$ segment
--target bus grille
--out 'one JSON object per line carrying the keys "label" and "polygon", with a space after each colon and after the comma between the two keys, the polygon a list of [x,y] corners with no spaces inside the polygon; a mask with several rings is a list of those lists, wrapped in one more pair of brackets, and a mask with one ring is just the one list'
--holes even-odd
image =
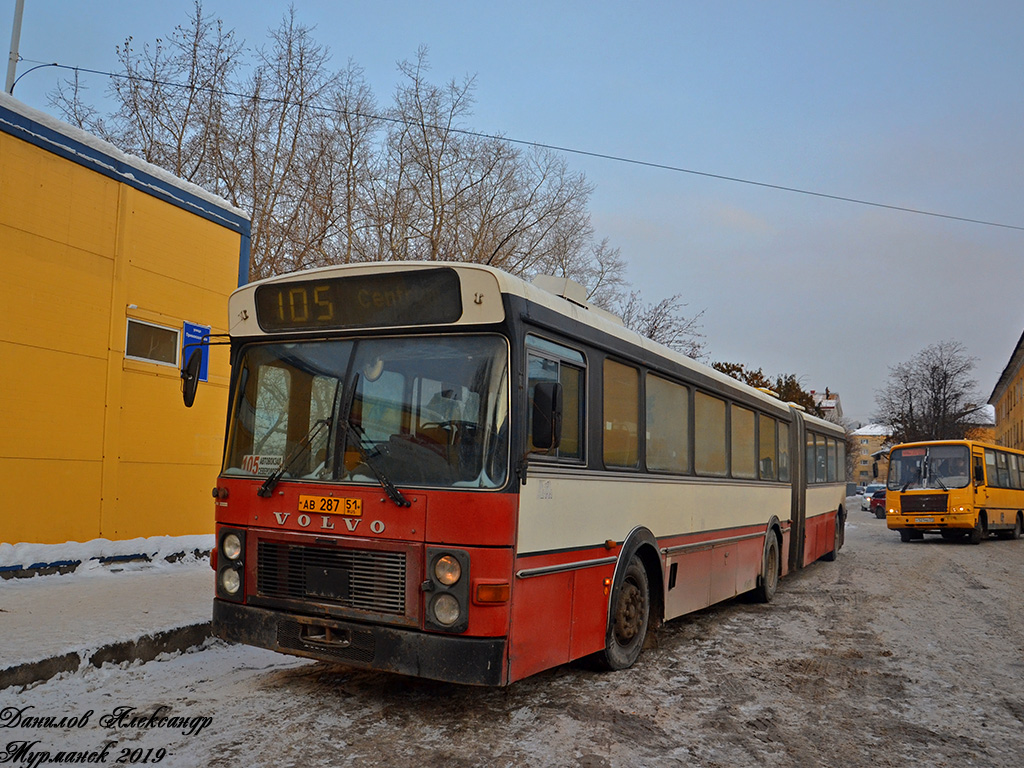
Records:
{"label": "bus grille", "polygon": [[904,514],[911,513],[945,513],[947,510],[947,494],[903,494],[901,497],[901,510]]}
{"label": "bus grille", "polygon": [[258,569],[257,588],[260,596],[332,603],[349,608],[379,613],[405,615],[406,553],[372,550],[339,550],[280,543],[260,540],[258,544]]}

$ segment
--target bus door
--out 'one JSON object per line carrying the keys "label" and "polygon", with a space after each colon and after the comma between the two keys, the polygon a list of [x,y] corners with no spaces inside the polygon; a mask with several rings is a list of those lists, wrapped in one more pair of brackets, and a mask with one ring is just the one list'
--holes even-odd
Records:
{"label": "bus door", "polygon": [[988,494],[987,483],[985,479],[985,457],[983,449],[979,448],[973,448],[972,455],[972,485],[974,489],[974,504],[976,509],[983,509],[987,506],[988,498]]}

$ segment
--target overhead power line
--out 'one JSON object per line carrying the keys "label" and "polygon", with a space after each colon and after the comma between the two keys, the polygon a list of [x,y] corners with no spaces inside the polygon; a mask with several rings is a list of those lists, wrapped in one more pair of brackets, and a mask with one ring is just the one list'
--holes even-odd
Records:
{"label": "overhead power line", "polygon": [[[690,175],[842,202],[967,223],[1020,231],[1024,231],[1024,226],[931,211],[761,181],[615,155],[505,136],[449,127],[444,130],[474,137],[507,142],[518,145]],[[202,90],[231,97],[252,99],[252,95],[217,89],[152,79],[80,67],[21,59],[39,65],[29,69],[17,78],[12,86],[11,93],[19,80],[32,71],[46,67],[51,67],[123,80],[146,82],[162,86],[192,90]],[[340,114],[380,121],[407,124],[402,118],[353,112],[312,104],[305,104],[307,108],[329,113]],[[259,101],[282,104],[298,104],[281,99],[266,97],[255,97]]]}

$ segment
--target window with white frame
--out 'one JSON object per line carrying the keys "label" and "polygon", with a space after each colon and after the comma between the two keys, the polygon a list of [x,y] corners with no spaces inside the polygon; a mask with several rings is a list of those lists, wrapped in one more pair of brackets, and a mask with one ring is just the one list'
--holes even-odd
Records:
{"label": "window with white frame", "polygon": [[129,318],[127,324],[125,357],[166,365],[177,366],[180,343],[180,333],[178,329],[170,328]]}

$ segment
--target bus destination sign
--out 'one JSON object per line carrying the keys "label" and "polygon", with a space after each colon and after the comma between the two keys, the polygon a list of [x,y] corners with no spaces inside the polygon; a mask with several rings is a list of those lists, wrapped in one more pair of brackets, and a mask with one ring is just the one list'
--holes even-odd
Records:
{"label": "bus destination sign", "polygon": [[258,323],[264,331],[271,332],[427,325],[456,322],[463,316],[460,283],[456,271],[446,268],[440,268],[360,275],[327,277],[317,279],[275,283],[258,287],[254,293]]}

